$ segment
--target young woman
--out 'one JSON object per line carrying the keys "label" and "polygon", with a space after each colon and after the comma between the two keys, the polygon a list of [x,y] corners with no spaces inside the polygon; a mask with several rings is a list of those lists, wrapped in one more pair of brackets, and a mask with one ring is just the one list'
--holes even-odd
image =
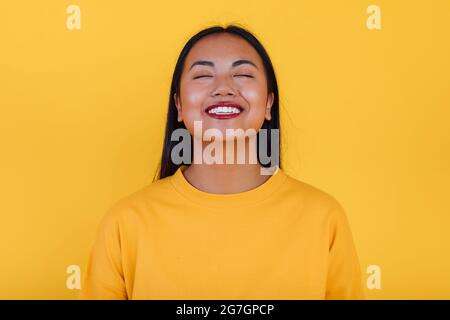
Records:
{"label": "young woman", "polygon": [[[259,150],[275,155],[279,154],[279,140],[270,134],[280,130],[277,82],[271,60],[260,42],[249,31],[237,26],[217,26],[200,31],[188,41],[181,52],[173,74],[163,153],[158,178],[147,186],[117,201],[105,215],[99,227],[96,240],[90,255],[80,294],[80,299],[363,299],[363,290],[360,266],[345,211],[333,196],[313,186],[295,179],[285,173],[278,158],[270,163],[262,163]],[[229,130],[257,131],[256,149],[250,142],[252,136],[239,135],[227,136]],[[178,153],[180,140],[176,139],[183,130],[189,134],[189,147]],[[215,152],[206,152],[213,139],[216,147]],[[243,161],[237,161],[243,150],[249,156]],[[237,149],[238,141],[245,142],[243,149]],[[260,135],[263,129],[269,132],[264,139]],[[179,163],[177,153],[186,161]],[[214,139],[206,133],[210,128]],[[249,161],[256,154],[257,161]],[[199,135],[199,124],[203,134]]]}

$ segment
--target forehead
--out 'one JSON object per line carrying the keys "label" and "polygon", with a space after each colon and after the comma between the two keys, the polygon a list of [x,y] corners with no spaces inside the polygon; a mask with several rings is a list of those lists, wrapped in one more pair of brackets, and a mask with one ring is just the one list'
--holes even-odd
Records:
{"label": "forehead", "polygon": [[257,52],[247,41],[240,37],[235,35],[223,33],[224,34],[214,34],[206,36],[197,42],[192,48],[186,58],[186,65],[189,66],[194,62],[198,60],[207,60],[219,63],[231,63],[235,60],[240,59],[247,59],[252,61],[258,66],[262,66],[262,61]]}

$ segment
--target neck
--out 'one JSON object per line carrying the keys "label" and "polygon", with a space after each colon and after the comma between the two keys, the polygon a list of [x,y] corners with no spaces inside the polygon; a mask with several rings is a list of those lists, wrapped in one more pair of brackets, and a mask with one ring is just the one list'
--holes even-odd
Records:
{"label": "neck", "polygon": [[[256,161],[249,161],[251,158],[256,159],[256,143],[252,148],[247,140],[244,144],[245,155],[243,163],[238,161],[238,156],[239,151],[235,142],[232,148],[226,147],[226,142],[217,145],[222,148],[223,159],[222,163],[216,163],[210,164],[203,161],[200,164],[195,162],[185,169],[183,173],[187,181],[199,190],[210,193],[221,194],[239,193],[256,188],[270,178],[270,175],[262,175],[261,170],[262,166]],[[203,142],[202,149],[205,150],[207,143]],[[227,161],[227,154],[229,160],[233,158],[233,161]]]}
{"label": "neck", "polygon": [[239,193],[256,188],[270,178],[270,175],[261,175],[261,164],[191,164],[183,173],[187,181],[199,190],[210,193],[221,194]]}

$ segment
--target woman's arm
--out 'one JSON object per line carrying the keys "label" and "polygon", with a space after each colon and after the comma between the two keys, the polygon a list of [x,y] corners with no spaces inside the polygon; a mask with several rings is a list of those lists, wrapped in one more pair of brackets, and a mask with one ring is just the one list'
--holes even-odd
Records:
{"label": "woman's arm", "polygon": [[346,213],[341,205],[338,202],[331,211],[330,222],[329,253],[327,281],[326,295],[325,299],[335,300],[340,299],[364,299],[364,292],[361,271],[358,257]]}
{"label": "woman's arm", "polygon": [[84,274],[81,290],[78,298],[83,300],[88,299],[116,300],[120,299],[123,300],[127,299],[121,256],[120,227],[114,210],[111,209],[103,218],[98,228],[96,239],[90,253],[86,270]]}

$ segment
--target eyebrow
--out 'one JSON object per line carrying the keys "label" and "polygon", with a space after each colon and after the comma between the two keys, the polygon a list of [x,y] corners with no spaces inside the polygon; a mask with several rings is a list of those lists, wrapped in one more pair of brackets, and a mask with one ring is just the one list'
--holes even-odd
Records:
{"label": "eyebrow", "polygon": [[[256,68],[258,69],[256,65],[252,61],[244,59],[239,59],[241,60],[237,60],[232,63],[232,68],[244,64],[248,64],[252,65]],[[192,64],[189,70],[190,70],[196,65],[202,65],[212,67],[214,67],[214,63],[212,61],[202,60],[198,60]]]}

